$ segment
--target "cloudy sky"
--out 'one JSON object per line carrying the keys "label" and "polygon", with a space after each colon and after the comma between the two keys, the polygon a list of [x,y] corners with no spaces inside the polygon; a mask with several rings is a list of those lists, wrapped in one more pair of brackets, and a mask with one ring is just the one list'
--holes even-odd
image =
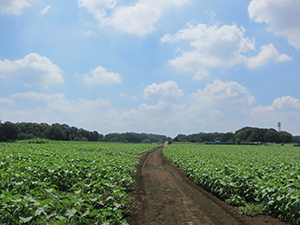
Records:
{"label": "cloudy sky", "polygon": [[42,0],[1,0],[0,5],[0,115],[1,121],[26,122],[66,123],[70,125],[104,134],[112,132],[141,132],[163,134],[173,137],[180,133],[187,134],[202,132],[223,132],[234,131],[245,126],[253,126],[269,128],[277,128],[277,122],[282,122],[282,129],[300,136],[300,0],[294,0],[163,0],[82,0],[64,1]]}

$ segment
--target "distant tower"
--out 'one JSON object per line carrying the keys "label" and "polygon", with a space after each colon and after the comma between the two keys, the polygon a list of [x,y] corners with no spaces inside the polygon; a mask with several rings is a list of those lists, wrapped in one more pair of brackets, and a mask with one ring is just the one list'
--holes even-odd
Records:
{"label": "distant tower", "polygon": [[278,132],[282,131],[281,130],[281,122],[278,122]]}

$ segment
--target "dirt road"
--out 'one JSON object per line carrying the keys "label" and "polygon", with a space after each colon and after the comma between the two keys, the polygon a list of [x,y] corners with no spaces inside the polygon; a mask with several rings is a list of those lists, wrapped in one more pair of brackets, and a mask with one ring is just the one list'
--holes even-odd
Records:
{"label": "dirt road", "polygon": [[137,184],[136,189],[132,194],[135,199],[132,204],[132,214],[127,218],[127,222],[131,225],[173,225],[177,224],[182,225],[234,225],[240,225],[244,224],[253,225],[281,225],[288,224],[267,216],[248,217],[240,215],[234,207],[228,205],[224,202],[204,190],[192,182],[177,168],[173,167],[169,161],[162,155],[163,147],[153,152],[145,154],[138,168],[138,173],[136,177]]}

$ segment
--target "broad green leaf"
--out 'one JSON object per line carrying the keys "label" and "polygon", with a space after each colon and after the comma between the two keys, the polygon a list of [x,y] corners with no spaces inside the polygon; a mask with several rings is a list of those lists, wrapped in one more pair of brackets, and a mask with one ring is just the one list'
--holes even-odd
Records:
{"label": "broad green leaf", "polygon": [[74,208],[70,209],[71,210],[67,209],[66,213],[65,211],[65,216],[69,218],[73,217],[76,213],[78,211]]}
{"label": "broad green leaf", "polygon": [[32,221],[30,220],[34,217],[32,216],[19,216],[20,222],[22,223],[26,223],[30,221]]}

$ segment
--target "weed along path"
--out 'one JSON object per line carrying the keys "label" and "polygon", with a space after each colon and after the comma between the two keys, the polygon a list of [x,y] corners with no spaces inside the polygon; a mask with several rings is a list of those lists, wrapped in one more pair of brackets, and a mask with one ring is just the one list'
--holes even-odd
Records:
{"label": "weed along path", "polygon": [[144,155],[138,168],[138,173],[136,177],[137,184],[135,191],[131,194],[135,199],[132,203],[132,213],[128,216],[127,221],[130,225],[208,225],[259,225],[266,224],[281,225],[288,224],[267,216],[249,217],[240,215],[234,207],[228,205],[224,202],[204,190],[192,182],[177,168],[173,167],[169,161],[163,156],[162,152],[163,148],[161,148]]}

